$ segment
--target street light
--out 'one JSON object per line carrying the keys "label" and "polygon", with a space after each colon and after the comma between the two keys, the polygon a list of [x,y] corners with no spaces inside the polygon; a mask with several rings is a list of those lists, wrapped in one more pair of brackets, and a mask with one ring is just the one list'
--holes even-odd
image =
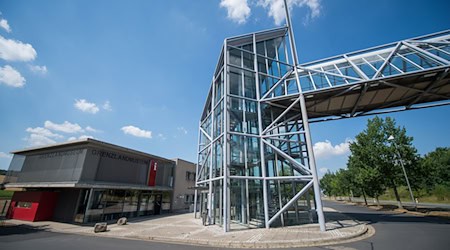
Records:
{"label": "street light", "polygon": [[390,135],[388,139],[394,146],[396,150],[396,157],[398,157],[400,164],[402,168],[405,179],[408,187],[411,199],[414,205],[415,209],[417,209],[417,204],[414,198],[407,174],[405,169],[404,164],[402,159],[398,148],[394,140],[395,139],[393,135]]}

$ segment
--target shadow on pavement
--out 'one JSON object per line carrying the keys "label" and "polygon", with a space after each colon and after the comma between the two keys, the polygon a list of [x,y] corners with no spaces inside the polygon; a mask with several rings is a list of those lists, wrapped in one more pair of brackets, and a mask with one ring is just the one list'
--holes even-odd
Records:
{"label": "shadow on pavement", "polygon": [[406,213],[398,214],[376,213],[370,213],[348,212],[328,212],[324,215],[327,220],[334,220],[333,218],[339,215],[334,214],[342,214],[350,217],[356,220],[361,222],[365,222],[369,224],[373,224],[381,222],[391,222],[408,223],[412,222],[419,223],[446,224],[450,224],[449,220],[434,217],[424,216],[418,216],[410,215]]}
{"label": "shadow on pavement", "polygon": [[0,226],[0,236],[17,235],[29,234],[34,233],[45,231],[46,231],[48,227],[47,225],[39,226],[33,226],[22,224],[20,225],[7,224]]}

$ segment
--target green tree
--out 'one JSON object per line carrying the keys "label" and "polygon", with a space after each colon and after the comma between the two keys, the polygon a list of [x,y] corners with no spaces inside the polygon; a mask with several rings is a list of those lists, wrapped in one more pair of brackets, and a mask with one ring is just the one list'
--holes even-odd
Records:
{"label": "green tree", "polygon": [[[358,187],[362,189],[363,194],[367,194],[378,199],[379,196],[385,191],[387,187],[393,188],[399,207],[402,207],[397,188],[397,186],[405,183],[405,181],[402,170],[399,164],[401,160],[409,176],[413,187],[417,189],[420,187],[419,182],[414,182],[420,174],[421,169],[418,163],[419,157],[416,150],[412,144],[413,138],[406,135],[406,128],[396,126],[395,120],[389,117],[383,119],[379,117],[375,117],[372,119],[368,119],[367,128],[356,136],[356,140],[350,144],[351,157],[349,157],[348,168],[355,173],[355,179]],[[392,136],[393,140],[387,140]]]}
{"label": "green tree", "polygon": [[330,197],[335,195],[336,193],[336,192],[333,181],[334,181],[335,177],[336,177],[335,174],[329,171],[322,177],[322,178],[320,181],[321,188],[324,194],[325,194]]}
{"label": "green tree", "polygon": [[450,187],[450,148],[446,147],[445,148],[439,147],[434,150],[434,151],[429,153],[424,156],[421,162],[422,169],[425,174],[422,176],[423,182],[424,187],[429,191],[433,189],[436,185],[440,185]]}
{"label": "green tree", "polygon": [[382,179],[382,175],[378,168],[374,167],[369,161],[359,158],[364,155],[369,153],[368,148],[362,147],[357,147],[355,143],[350,144],[351,151],[353,147],[352,155],[349,157],[348,164],[348,170],[352,179],[352,186],[353,190],[357,190],[363,195],[366,206],[367,204],[367,199],[366,195],[374,197],[378,200],[378,197],[385,191],[385,187],[384,183]]}

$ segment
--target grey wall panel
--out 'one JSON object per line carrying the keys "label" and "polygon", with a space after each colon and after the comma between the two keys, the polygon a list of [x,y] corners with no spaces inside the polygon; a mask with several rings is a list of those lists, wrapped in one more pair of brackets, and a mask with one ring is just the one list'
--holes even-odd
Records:
{"label": "grey wall panel", "polygon": [[158,161],[158,165],[156,179],[156,186],[164,186],[173,187],[173,178],[175,163],[173,162]]}
{"label": "grey wall panel", "polygon": [[75,213],[77,208],[76,206],[80,193],[81,189],[62,189],[59,193],[57,203],[54,212],[53,219],[57,221],[66,222],[73,222]]}
{"label": "grey wall panel", "polygon": [[95,155],[94,156],[92,152],[93,150],[97,150],[99,149],[88,148],[87,151],[81,176],[80,181],[91,182],[95,180],[98,168],[101,159],[102,158]]}
{"label": "grey wall panel", "polygon": [[[90,149],[88,155],[91,158],[98,159],[95,181],[122,183],[144,185],[147,183],[147,177],[150,160],[138,156],[110,150],[96,149]],[[95,162],[95,160],[89,160],[89,162]]]}
{"label": "grey wall panel", "polygon": [[55,151],[26,156],[24,163],[18,178],[17,182],[54,182],[77,181],[79,180],[84,160],[86,153],[86,149],[70,149],[66,150]]}

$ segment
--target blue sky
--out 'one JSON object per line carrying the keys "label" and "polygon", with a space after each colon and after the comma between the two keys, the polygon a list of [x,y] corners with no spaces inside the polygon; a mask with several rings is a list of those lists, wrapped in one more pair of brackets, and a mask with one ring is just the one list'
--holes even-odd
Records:
{"label": "blue sky", "polygon": [[[285,24],[275,1],[257,0],[241,1],[237,0],[119,1],[100,0],[94,1],[38,1],[4,0],[0,2],[0,169],[7,169],[11,158],[8,152],[17,149],[89,136],[101,140],[168,158],[178,157],[196,162],[198,123],[224,38],[279,26]],[[300,62],[306,62],[404,39],[448,29],[450,25],[448,14],[450,1],[425,1],[292,0],[292,16]],[[316,145],[318,167],[324,171],[345,167],[348,154],[347,142],[364,129],[368,117],[312,124],[313,141]],[[414,144],[422,155],[439,146],[450,146],[449,122],[450,106],[391,114],[399,125],[406,127],[408,134],[414,137]]]}

